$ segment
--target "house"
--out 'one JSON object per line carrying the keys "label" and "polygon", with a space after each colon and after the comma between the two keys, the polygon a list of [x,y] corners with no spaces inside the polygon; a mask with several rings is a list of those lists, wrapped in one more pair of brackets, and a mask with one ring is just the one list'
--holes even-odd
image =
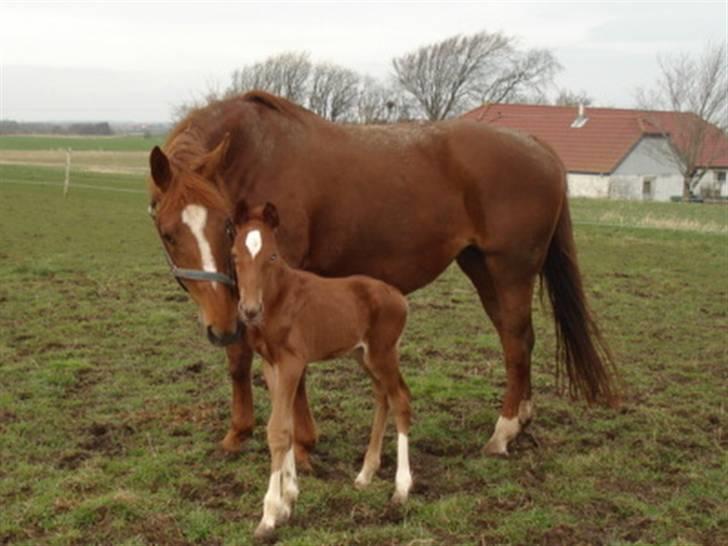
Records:
{"label": "house", "polygon": [[[689,113],[587,107],[514,104],[487,104],[465,114],[464,117],[501,127],[515,129],[533,135],[550,144],[564,161],[568,172],[569,194],[573,196],[602,197],[665,201],[683,194],[683,177],[680,171],[676,151],[694,154],[696,165],[705,171],[693,193],[728,198],[726,175],[728,171],[728,137],[716,127]],[[695,130],[703,131],[705,138],[691,140],[703,143],[701,149],[690,150],[691,139],[684,135]]]}

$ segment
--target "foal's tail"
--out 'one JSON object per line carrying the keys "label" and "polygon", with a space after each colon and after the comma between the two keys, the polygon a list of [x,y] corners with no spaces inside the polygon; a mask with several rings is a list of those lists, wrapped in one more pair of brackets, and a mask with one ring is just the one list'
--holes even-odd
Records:
{"label": "foal's tail", "polygon": [[558,381],[566,373],[569,384],[569,392],[572,397],[582,394],[589,403],[602,400],[615,407],[619,403],[617,390],[614,383],[616,371],[611,354],[590,312],[583,289],[577,258],[568,203],[565,199],[541,274],[545,280],[554,315],[557,344],[556,365]]}

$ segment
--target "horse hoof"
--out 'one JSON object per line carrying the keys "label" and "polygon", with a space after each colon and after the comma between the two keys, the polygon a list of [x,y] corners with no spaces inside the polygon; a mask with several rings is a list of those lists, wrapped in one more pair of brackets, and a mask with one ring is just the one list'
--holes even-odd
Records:
{"label": "horse hoof", "polygon": [[408,493],[406,493],[395,491],[391,499],[392,504],[397,505],[401,505],[405,504],[408,498]]}
{"label": "horse hoof", "polygon": [[254,533],[254,538],[257,542],[266,543],[274,542],[276,537],[276,532],[274,526],[264,525],[262,522],[256,529]]}
{"label": "horse hoof", "polygon": [[363,490],[364,489],[369,485],[370,485],[370,481],[369,481],[359,475],[355,480],[354,485],[355,489],[359,490]]}
{"label": "horse hoof", "polygon": [[507,444],[491,440],[487,442],[482,451],[484,455],[503,458],[507,458],[508,456]]}
{"label": "horse hoof", "polygon": [[243,439],[239,433],[230,429],[220,444],[222,449],[226,452],[232,454],[236,454],[242,452]]}

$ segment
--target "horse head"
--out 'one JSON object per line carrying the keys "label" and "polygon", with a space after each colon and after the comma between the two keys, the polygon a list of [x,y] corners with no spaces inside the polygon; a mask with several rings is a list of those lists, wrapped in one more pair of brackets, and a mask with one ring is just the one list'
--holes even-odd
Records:
{"label": "horse head", "polygon": [[245,201],[240,201],[235,208],[234,220],[235,226],[235,237],[232,252],[238,282],[239,302],[238,310],[240,318],[247,324],[256,324],[261,322],[263,318],[265,296],[277,290],[276,281],[276,273],[284,266],[283,261],[279,259],[279,253],[274,231],[280,225],[277,210],[271,202],[250,211]]}
{"label": "horse head", "polygon": [[[168,155],[157,146],[150,153],[151,180],[149,190],[151,199],[150,211],[175,277],[199,307],[201,319],[211,343],[221,346],[232,343],[239,337],[241,330],[237,317],[237,296],[230,252],[233,232],[230,217],[230,205],[222,185],[220,174],[228,147],[227,134],[213,150],[190,157],[189,154],[174,155],[174,150]],[[170,147],[174,149],[174,141]]]}

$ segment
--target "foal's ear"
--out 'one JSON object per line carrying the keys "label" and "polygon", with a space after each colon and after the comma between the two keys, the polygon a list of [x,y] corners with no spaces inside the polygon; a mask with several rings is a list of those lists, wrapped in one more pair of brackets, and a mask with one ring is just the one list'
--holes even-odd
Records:
{"label": "foal's ear", "polygon": [[172,179],[171,167],[167,157],[159,146],[155,146],[150,154],[150,167],[152,179],[161,191],[165,191],[168,189]]}
{"label": "foal's ear", "polygon": [[233,219],[235,225],[237,226],[241,225],[245,223],[249,220],[249,210],[247,204],[244,200],[240,200],[237,204],[235,208]]}
{"label": "foal's ear", "polygon": [[195,169],[198,174],[207,179],[213,179],[215,175],[223,165],[227,151],[229,147],[230,137],[229,133],[226,133],[216,147],[211,151],[204,155],[200,163]]}
{"label": "foal's ear", "polygon": [[275,206],[269,202],[265,204],[263,211],[263,221],[273,229],[277,228],[279,224],[279,217],[278,212]]}

